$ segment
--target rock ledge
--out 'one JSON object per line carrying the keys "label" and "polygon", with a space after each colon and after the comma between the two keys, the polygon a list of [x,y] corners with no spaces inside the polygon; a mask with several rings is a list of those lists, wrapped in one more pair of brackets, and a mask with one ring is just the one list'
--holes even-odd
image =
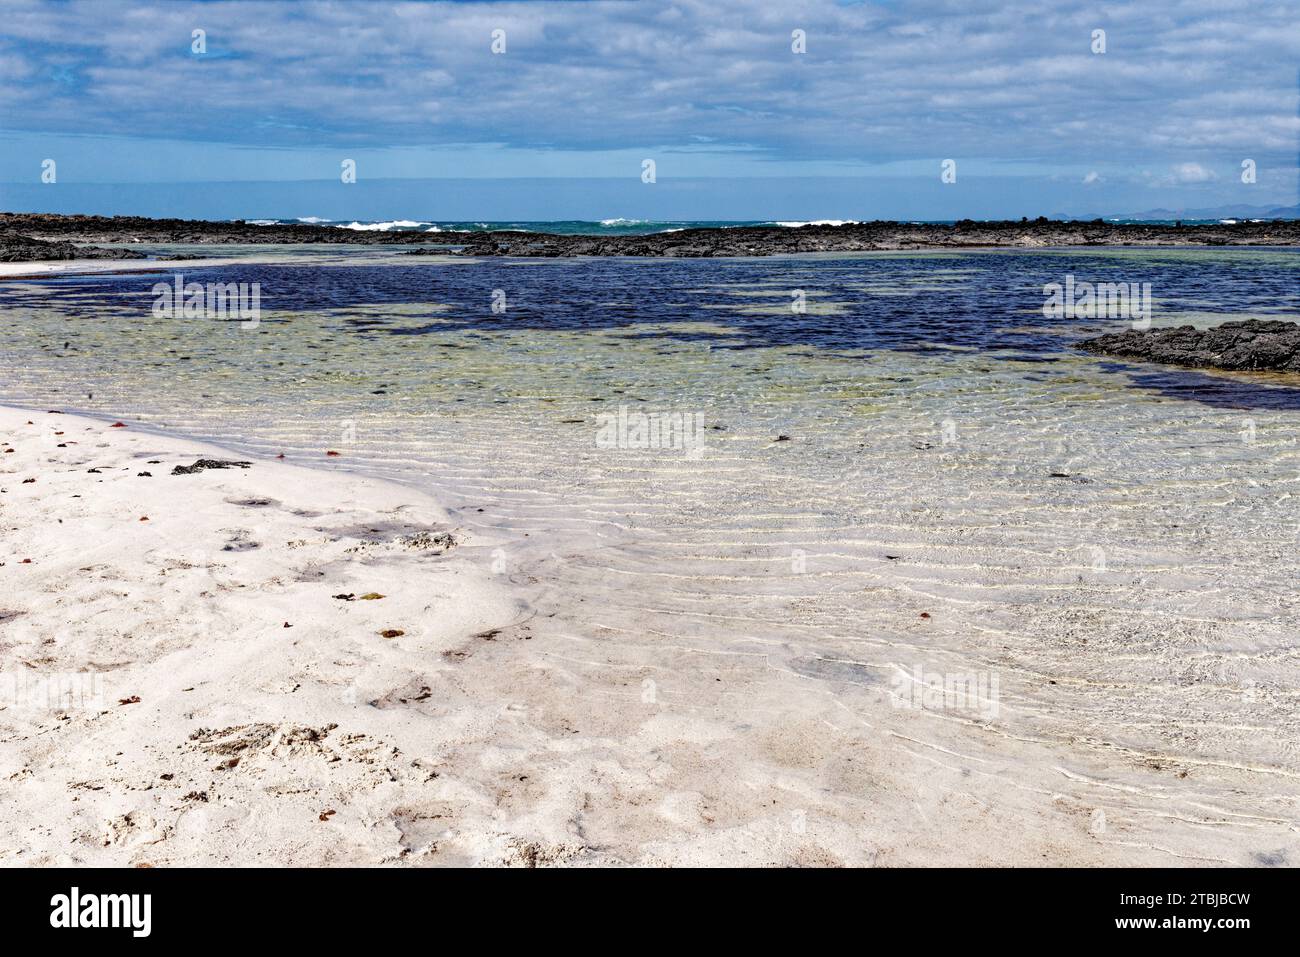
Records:
{"label": "rock ledge", "polygon": [[1183,366],[1241,371],[1277,371],[1300,372],[1300,324],[1288,321],[1251,319],[1227,322],[1213,328],[1199,329],[1189,325],[1171,328],[1124,332],[1105,335],[1083,341],[1080,346],[1087,351],[1121,357]]}

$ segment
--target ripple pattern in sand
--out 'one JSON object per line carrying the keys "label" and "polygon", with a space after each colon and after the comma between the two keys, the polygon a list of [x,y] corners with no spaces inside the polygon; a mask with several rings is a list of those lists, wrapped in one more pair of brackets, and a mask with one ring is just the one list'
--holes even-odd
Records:
{"label": "ripple pattern in sand", "polygon": [[[7,396],[118,415],[129,409],[143,424],[211,438],[239,450],[432,485],[464,525],[482,532],[481,562],[511,580],[533,609],[518,638],[465,649],[459,684],[508,701],[522,682],[545,689],[550,708],[520,717],[536,735],[524,764],[547,768],[548,800],[572,800],[578,837],[632,859],[687,861],[706,844],[760,861],[1165,863],[1295,861],[1299,767],[1294,603],[1299,412],[1216,407],[1125,385],[1125,373],[1065,350],[1047,364],[1008,349],[852,350],[742,341],[720,309],[713,320],[590,329],[492,331],[441,337],[349,336],[321,313],[273,314],[253,338],[191,339],[183,361],[173,329],[78,326],[79,346],[56,357],[54,344],[69,320],[32,324],[7,370]],[[600,425],[620,411],[701,416],[703,444],[692,448],[598,448]],[[627,848],[621,834],[650,830],[658,840]],[[504,761],[490,737],[465,745]],[[427,303],[411,310],[431,322],[447,312]]]}

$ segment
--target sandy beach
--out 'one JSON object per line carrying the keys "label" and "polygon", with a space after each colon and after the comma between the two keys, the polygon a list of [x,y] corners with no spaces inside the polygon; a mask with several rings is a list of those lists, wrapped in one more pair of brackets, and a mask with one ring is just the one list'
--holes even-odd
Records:
{"label": "sandy beach", "polygon": [[[1038,529],[1007,533],[969,511],[915,525],[902,515],[868,527],[819,527],[704,505],[722,492],[667,461],[650,476],[630,457],[567,513],[545,504],[522,476],[555,464],[493,463],[509,494],[421,491],[346,471],[346,456],[296,447],[283,462],[144,431],[139,422],[10,408],[0,410],[0,622],[7,696],[0,712],[0,863],[8,865],[720,865],[1280,864],[1294,854],[1297,783],[1286,677],[1293,657],[1282,629],[1193,606],[1173,611],[1176,591],[1149,590],[1128,606],[1130,568],[1171,568],[1180,546],[1107,545],[1117,571],[1088,570],[1097,550],[1052,537],[1044,504]],[[891,465],[874,479],[888,509],[929,510],[901,487]],[[754,485],[804,502],[820,494],[775,467]],[[707,454],[716,478],[741,463],[748,437],[733,435]],[[688,524],[638,513],[626,502],[670,501]],[[926,470],[933,487],[953,463],[914,452],[905,468]],[[972,677],[969,687],[926,692],[933,671]],[[250,464],[173,475],[205,459]],[[713,508],[713,525],[694,529],[689,516]],[[1234,649],[1235,633],[1251,634],[1251,653]],[[456,498],[455,518],[436,498]]]}
{"label": "sandy beach", "polygon": [[[448,524],[446,514],[426,496],[382,482],[322,473],[271,461],[173,476],[173,469],[203,460],[237,459],[219,450],[77,416],[0,408],[0,524],[0,637],[4,651],[5,696],[0,708],[0,765],[3,769],[0,862],[8,865],[220,863],[384,863],[433,852],[476,861],[515,855],[511,834],[464,826],[493,801],[444,778],[445,750],[498,718],[498,702],[466,703],[452,720],[430,723],[412,709],[427,707],[435,686],[446,708],[447,676],[460,650],[518,622],[520,610],[473,557],[488,544]],[[466,808],[456,821],[445,811],[451,799]]]}
{"label": "sandy beach", "polygon": [[[1120,267],[1166,278],[1245,272],[1258,296],[1290,275],[1295,253],[1256,250],[885,256],[688,265],[610,261],[537,263],[230,247],[236,264],[275,291],[256,326],[153,314],[155,280],[220,264],[106,262],[70,266],[105,275],[0,283],[13,322],[0,337],[6,364],[0,404],[0,865],[346,865],[1278,866],[1300,861],[1300,803],[1291,576],[1296,417],[1287,376],[1155,378],[1067,347],[1117,324],[1044,322],[1035,285],[1067,272]],[[952,297],[1011,270],[1028,289],[1001,324],[951,321]],[[601,431],[636,410],[688,416],[702,427],[688,447],[641,447]],[[550,326],[554,289],[573,295],[575,268],[596,288],[581,324]],[[1231,316],[1198,302],[1159,311],[1155,325],[1213,324]],[[640,288],[638,321],[623,322],[615,289]],[[511,313],[488,319],[485,291],[511,289]],[[808,314],[790,323],[789,288],[809,289]],[[205,459],[249,464],[184,472]],[[328,276],[331,299],[310,298]]]}
{"label": "sandy beach", "polygon": [[[219,931],[304,950],[333,944],[349,914],[382,915],[385,946],[428,946],[424,911],[540,868],[516,917],[560,913],[573,880],[710,881],[712,872],[792,885],[782,904],[826,909],[828,881],[897,927],[982,926],[1006,942],[1221,939],[1224,944],[1294,937],[1287,875],[1300,865],[1300,126],[1296,13],[1283,4],[930,4],[913,0],[679,2],[8,0],[0,25],[0,877],[0,910],[20,939],[151,940],[180,951]],[[254,929],[224,929],[235,903],[262,902]]]}
{"label": "sandy beach", "polygon": [[[113,273],[147,273],[159,271],[160,263],[138,260],[124,260],[112,261],[84,259],[78,260],[0,263],[0,281],[20,281],[24,279],[51,278],[59,276],[86,275]],[[230,260],[219,259],[195,261],[194,268],[209,266],[229,265]]]}

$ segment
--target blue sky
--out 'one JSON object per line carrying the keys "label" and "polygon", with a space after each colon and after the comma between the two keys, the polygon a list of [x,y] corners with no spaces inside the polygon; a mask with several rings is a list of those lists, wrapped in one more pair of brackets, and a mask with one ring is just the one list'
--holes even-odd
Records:
{"label": "blue sky", "polygon": [[[6,1],[0,27],[0,207],[33,210],[251,217],[317,215],[333,218],[925,218],[1118,213],[1154,208],[1296,204],[1300,144],[1300,20],[1294,3],[1221,0],[1096,3],[962,0],[782,3],[755,0],[484,3]],[[356,160],[358,183],[339,181],[343,159]],[[942,160],[957,160],[957,182],[940,183]],[[44,159],[57,162],[57,183],[40,182]],[[657,183],[641,182],[642,160],[656,161]],[[1244,159],[1256,161],[1257,182],[1240,182]],[[192,33],[205,30],[206,53],[192,52]],[[806,53],[791,51],[795,29],[806,33]],[[505,53],[492,53],[494,30],[504,30]],[[1105,30],[1105,53],[1093,53],[1095,30]]]}

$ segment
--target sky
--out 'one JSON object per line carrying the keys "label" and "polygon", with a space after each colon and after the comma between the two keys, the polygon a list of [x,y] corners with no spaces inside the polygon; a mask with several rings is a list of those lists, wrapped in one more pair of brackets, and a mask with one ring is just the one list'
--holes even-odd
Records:
{"label": "sky", "polygon": [[[1132,2],[937,0],[774,2],[768,0],[597,0],[593,2],[217,2],[0,0],[0,209],[234,218],[317,216],[332,219],[940,219],[1113,214],[1237,205],[1272,207],[1300,204],[1300,13],[1296,3],[1259,0],[1136,0]],[[342,181],[347,160],[355,164],[356,182]],[[643,181],[644,161],[654,161],[654,182]],[[1245,161],[1253,161],[1254,182],[1242,182]]]}

